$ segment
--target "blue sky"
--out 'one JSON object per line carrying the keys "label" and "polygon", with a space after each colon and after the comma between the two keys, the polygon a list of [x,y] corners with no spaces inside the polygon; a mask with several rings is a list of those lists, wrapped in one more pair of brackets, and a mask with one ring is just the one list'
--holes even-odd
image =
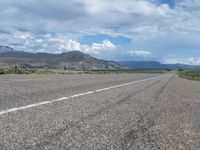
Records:
{"label": "blue sky", "polygon": [[175,0],[160,0],[158,1],[162,4],[168,4],[170,6],[168,7],[174,8],[175,4]]}
{"label": "blue sky", "polygon": [[68,1],[64,0],[12,0],[1,0],[0,9],[0,45],[7,45],[19,50],[34,52],[60,53],[74,50],[78,50],[98,58],[122,61],[123,60],[156,60],[165,63],[180,63],[197,65],[200,64],[200,0],[128,0],[124,1],[118,0],[72,0]]}

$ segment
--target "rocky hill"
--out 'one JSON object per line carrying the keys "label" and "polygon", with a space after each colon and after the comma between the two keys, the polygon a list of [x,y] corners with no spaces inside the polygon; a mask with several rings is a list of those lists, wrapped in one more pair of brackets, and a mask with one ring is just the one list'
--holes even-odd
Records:
{"label": "rocky hill", "polygon": [[79,51],[72,51],[65,53],[60,54],[40,53],[32,53],[20,51],[17,51],[9,47],[0,46],[0,66],[17,65],[22,67],[35,68],[47,68],[49,69],[54,68],[75,69],[117,69],[122,68],[122,66],[116,62],[103,60],[98,59],[91,56],[83,53]]}

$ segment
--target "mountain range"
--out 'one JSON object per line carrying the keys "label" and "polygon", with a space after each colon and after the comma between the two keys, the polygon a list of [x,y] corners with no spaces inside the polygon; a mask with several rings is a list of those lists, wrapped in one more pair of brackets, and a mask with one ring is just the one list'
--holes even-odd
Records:
{"label": "mountain range", "polygon": [[165,68],[170,69],[200,69],[200,66],[196,66],[183,64],[163,64],[157,61],[121,61],[123,62],[118,62],[118,63],[127,68],[134,69],[167,69]]}
{"label": "mountain range", "polygon": [[0,46],[0,66],[4,66],[17,65],[23,67],[33,68],[54,69],[125,69],[123,68],[130,69],[160,69],[164,68],[173,69],[200,69],[200,66],[196,66],[180,64],[163,64],[157,61],[123,61],[121,62],[109,61],[95,58],[89,55],[83,53],[79,51],[72,51],[65,53],[58,54],[44,53],[33,53],[21,51],[17,51],[14,49],[10,47],[6,46]]}
{"label": "mountain range", "polygon": [[9,47],[5,46],[1,46],[0,49],[0,66],[17,65],[22,67],[37,68],[58,69],[62,68],[67,69],[118,69],[123,68],[121,65],[116,62],[97,59],[89,55],[83,53],[79,51],[72,51],[65,53],[60,54],[40,53],[32,53],[20,51],[17,51]]}

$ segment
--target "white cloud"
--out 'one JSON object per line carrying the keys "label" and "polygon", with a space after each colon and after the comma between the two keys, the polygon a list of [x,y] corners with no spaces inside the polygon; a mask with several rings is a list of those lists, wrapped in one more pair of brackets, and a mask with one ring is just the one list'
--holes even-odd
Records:
{"label": "white cloud", "polygon": [[60,44],[61,48],[60,46],[59,49],[72,50],[76,50],[80,51],[82,47],[80,43],[76,41],[70,40],[68,41],[64,44],[62,44],[64,45]]}
{"label": "white cloud", "polygon": [[94,43],[91,45],[91,49],[94,50],[99,50],[112,49],[116,48],[116,44],[115,46],[111,41],[107,40],[105,40],[101,43]]}
{"label": "white cloud", "polygon": [[15,33],[9,35],[5,34],[1,34],[0,39],[0,45],[7,45],[12,47],[17,50],[24,51],[37,52],[41,52],[60,53],[70,51],[81,51],[85,53],[91,54],[95,54],[97,55],[103,52],[108,52],[113,50],[117,48],[118,46],[114,44],[109,40],[105,39],[100,43],[95,43],[95,42],[89,45],[85,44],[81,44],[81,43],[75,40],[69,39],[68,36],[59,35],[45,34],[32,34],[20,32]]}
{"label": "white cloud", "polygon": [[135,0],[127,0],[122,2],[121,0],[114,0],[110,1],[104,0],[92,0],[94,1],[88,0],[84,0],[82,1],[86,6],[86,7],[90,13],[95,14],[103,13],[107,13],[109,14],[114,12],[117,13],[117,12],[129,14],[132,13],[144,15],[151,15],[156,16],[160,15],[163,16],[167,14],[170,10],[168,6],[169,5],[164,4],[160,5],[159,6],[145,0],[139,0],[141,1]]}
{"label": "white cloud", "polygon": [[90,54],[99,54],[104,51],[109,51],[115,49],[117,46],[112,43],[111,41],[107,40],[102,41],[102,43],[93,43],[90,45],[82,44],[76,41],[72,40],[67,40],[69,41],[63,41],[63,42],[59,44],[59,51],[61,52],[65,52],[71,50],[76,50],[84,52]]}
{"label": "white cloud", "polygon": [[194,65],[200,65],[200,57],[198,58],[191,57],[186,59],[178,58],[173,58],[165,60],[164,63],[169,64],[179,64]]}
{"label": "white cloud", "polygon": [[137,50],[135,51],[127,51],[127,54],[131,56],[137,56],[146,57],[152,54],[150,51],[145,51]]}

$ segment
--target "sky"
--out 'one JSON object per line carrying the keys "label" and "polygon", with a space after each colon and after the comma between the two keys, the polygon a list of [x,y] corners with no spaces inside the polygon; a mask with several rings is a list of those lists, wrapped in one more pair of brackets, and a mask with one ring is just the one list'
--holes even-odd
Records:
{"label": "sky", "polygon": [[133,60],[155,60],[164,63],[179,63],[196,65],[200,65],[200,0],[55,0],[1,0],[0,5],[0,46],[9,46],[21,51],[36,52],[61,53],[76,50],[89,54],[98,58],[118,61]]}

